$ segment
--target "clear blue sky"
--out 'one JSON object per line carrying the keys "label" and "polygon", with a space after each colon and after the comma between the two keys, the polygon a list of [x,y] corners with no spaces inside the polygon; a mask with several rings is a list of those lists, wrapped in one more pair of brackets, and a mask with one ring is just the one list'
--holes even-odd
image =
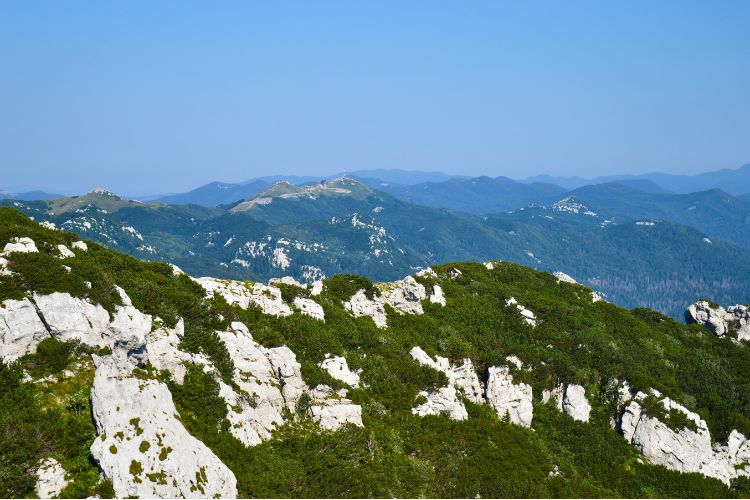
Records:
{"label": "clear blue sky", "polygon": [[750,159],[750,1],[442,2],[435,1],[363,2],[98,2],[5,0],[0,5],[0,188],[16,191],[37,188],[70,194],[101,185],[128,195],[181,191],[212,180],[239,181],[267,174],[327,174],[346,169],[397,168],[522,177],[540,173],[587,176],[654,171],[689,173],[720,168],[736,168]]}

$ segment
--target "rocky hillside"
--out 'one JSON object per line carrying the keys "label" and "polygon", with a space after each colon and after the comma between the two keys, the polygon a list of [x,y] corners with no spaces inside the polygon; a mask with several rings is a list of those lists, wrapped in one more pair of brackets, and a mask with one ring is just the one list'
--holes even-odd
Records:
{"label": "rocky hillside", "polygon": [[719,497],[747,496],[750,486],[750,357],[746,345],[747,309],[723,308],[705,300],[687,312],[696,324],[685,326],[649,309],[624,310],[605,301],[564,274],[551,275],[504,262],[443,264],[394,282],[375,283],[356,275],[337,275],[305,286],[291,279],[251,283],[190,276],[167,264],[140,261],[69,233],[40,226],[13,209],[0,209],[0,405],[0,496],[241,497],[418,497],[620,496]]}

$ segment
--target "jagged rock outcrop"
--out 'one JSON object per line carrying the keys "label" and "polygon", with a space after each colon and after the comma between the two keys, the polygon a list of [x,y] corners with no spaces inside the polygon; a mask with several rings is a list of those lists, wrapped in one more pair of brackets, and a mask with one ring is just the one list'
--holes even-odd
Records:
{"label": "jagged rock outcrop", "polygon": [[281,387],[281,392],[287,407],[290,411],[294,412],[299,401],[303,394],[309,390],[301,375],[301,365],[296,359],[296,355],[286,346],[267,349],[267,356],[272,366],[273,372],[276,376]]}
{"label": "jagged rock outcrop", "polygon": [[113,355],[105,357],[94,356],[96,372],[91,393],[92,412],[98,435],[90,450],[105,476],[111,480],[117,497],[188,498],[235,498],[237,494],[235,475],[203,443],[190,435],[181,423],[167,386],[155,380],[139,378],[133,375],[133,366],[125,360]]}
{"label": "jagged rock outcrop", "polygon": [[39,498],[45,499],[58,496],[68,483],[66,479],[66,471],[56,459],[49,457],[41,462],[36,470],[37,480],[35,486],[35,490]]}
{"label": "jagged rock outcrop", "polygon": [[660,419],[660,415],[650,415],[643,405],[648,395],[641,391],[630,401],[620,419],[620,428],[624,438],[638,448],[646,459],[652,462],[680,472],[695,472],[719,479],[727,484],[734,478],[740,476],[750,476],[750,442],[739,432],[733,431],[725,446],[712,446],[711,437],[707,424],[699,415],[652,389],[651,397],[656,398],[661,406],[660,413],[678,412],[690,425],[675,429]]}
{"label": "jagged rock outcrop", "polygon": [[578,282],[573,278],[567,274],[563,272],[557,271],[559,272],[554,272],[553,275],[557,278],[559,282],[564,282],[572,284],[578,284]]}
{"label": "jagged rock outcrop", "polygon": [[425,287],[410,276],[401,280],[393,282],[375,284],[381,294],[375,296],[371,299],[367,297],[364,290],[360,290],[348,301],[344,302],[344,307],[352,313],[355,317],[370,316],[379,328],[385,328],[387,324],[387,316],[385,310],[386,303],[400,314],[424,314],[422,300],[428,299],[433,303],[445,305],[445,298],[439,285],[434,286],[432,294],[428,296]]}
{"label": "jagged rock outcrop", "polygon": [[556,406],[560,411],[569,415],[575,420],[584,422],[588,422],[590,414],[592,408],[586,397],[584,387],[576,384],[559,384],[552,390],[543,390],[542,401],[544,403],[554,400]]}
{"label": "jagged rock outcrop", "polygon": [[215,293],[221,296],[231,305],[235,304],[244,309],[248,308],[250,304],[255,304],[266,314],[283,317],[293,314],[291,308],[283,301],[280,289],[260,283],[254,283],[229,280],[224,280],[208,277],[194,279],[205,289],[207,298],[213,297]]}
{"label": "jagged rock outcrop", "polygon": [[46,338],[50,337],[48,330],[40,318],[33,303],[29,299],[17,300],[9,299],[0,304],[0,360],[7,362],[13,361],[26,354],[35,353],[37,344]]}
{"label": "jagged rock outcrop", "polygon": [[521,315],[523,320],[528,324],[533,327],[537,326],[538,321],[534,313],[519,303],[514,297],[510,297],[510,298],[506,300],[506,306],[515,306]]}
{"label": "jagged rock outcrop", "polygon": [[85,344],[96,347],[108,347],[114,350],[122,350],[142,363],[145,359],[145,348],[146,338],[151,330],[152,317],[143,313],[133,306],[128,296],[121,288],[117,288],[124,305],[116,305],[112,320],[108,312],[102,306],[92,304],[86,300],[73,297],[69,294],[56,292],[48,295],[33,294],[33,299],[52,336],[62,341],[78,340]]}
{"label": "jagged rock outcrop", "polygon": [[325,370],[335,379],[341,381],[354,388],[358,388],[360,384],[360,370],[351,371],[346,360],[343,356],[333,356],[327,353],[325,359],[318,365]]}
{"label": "jagged rock outcrop", "polygon": [[308,415],[319,424],[322,429],[329,430],[336,430],[347,424],[363,427],[361,416],[362,411],[360,405],[353,404],[352,401],[346,398],[347,392],[344,388],[336,392],[330,387],[326,385],[320,384],[310,391],[311,402],[307,411]]}
{"label": "jagged rock outcrop", "polygon": [[81,241],[76,241],[71,244],[71,245],[74,249],[78,249],[84,252],[88,250],[88,246],[85,242]]}
{"label": "jagged rock outcrop", "polygon": [[688,324],[697,323],[704,326],[716,335],[721,337],[726,335],[733,331],[735,332],[738,340],[750,340],[750,308],[746,305],[736,305],[725,308],[719,306],[715,306],[706,301],[698,301],[688,307],[685,313],[685,319]]}
{"label": "jagged rock outcrop", "polygon": [[293,305],[302,313],[321,321],[325,321],[325,315],[323,307],[315,301],[311,299],[300,297],[295,297],[293,301]]}
{"label": "jagged rock outcrop", "polygon": [[409,351],[412,358],[422,365],[432,368],[445,374],[448,379],[448,386],[452,386],[456,388],[469,400],[475,403],[484,403],[483,393],[484,391],[474,368],[473,363],[466,357],[461,365],[452,364],[446,357],[436,356],[434,361],[424,350],[416,346]]}
{"label": "jagged rock outcrop", "polygon": [[434,415],[444,415],[454,420],[464,420],[469,417],[464,404],[459,398],[455,387],[451,385],[440,388],[436,391],[431,393],[424,391],[419,392],[417,397],[426,399],[426,401],[412,409],[412,413],[419,416]]}
{"label": "jagged rock outcrop", "polygon": [[490,406],[494,409],[500,418],[507,417],[511,423],[530,428],[533,416],[532,387],[528,384],[523,383],[513,384],[513,377],[507,365],[490,367],[488,371],[488,379],[486,385],[485,397]]}
{"label": "jagged rock outcrop", "polygon": [[359,290],[353,295],[349,301],[344,302],[344,307],[356,317],[370,316],[378,328],[386,328],[387,324],[387,318],[383,302],[376,297],[373,300],[368,298],[364,290]]}

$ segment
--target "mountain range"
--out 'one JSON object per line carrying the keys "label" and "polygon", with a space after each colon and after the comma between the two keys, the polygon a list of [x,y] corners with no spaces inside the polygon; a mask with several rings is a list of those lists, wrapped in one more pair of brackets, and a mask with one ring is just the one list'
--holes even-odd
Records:
{"label": "mountain range", "polygon": [[[562,271],[607,295],[611,301],[629,307],[646,305],[679,319],[686,304],[697,297],[710,297],[719,302],[750,302],[747,278],[750,274],[750,252],[747,248],[747,203],[716,191],[688,196],[646,193],[621,184],[609,184],[551,197],[552,202],[482,216],[411,203],[347,177],[295,186],[283,180],[241,201],[215,207],[129,201],[102,189],[83,196],[33,202],[3,201],[33,217],[140,258],[171,262],[193,275],[240,279],[264,279],[290,275],[306,283],[338,273],[358,273],[377,280],[394,279],[436,262],[463,260],[508,260],[546,271]],[[486,179],[490,191],[505,185]],[[626,201],[636,195],[650,203]],[[470,180],[449,181],[472,185]]]}

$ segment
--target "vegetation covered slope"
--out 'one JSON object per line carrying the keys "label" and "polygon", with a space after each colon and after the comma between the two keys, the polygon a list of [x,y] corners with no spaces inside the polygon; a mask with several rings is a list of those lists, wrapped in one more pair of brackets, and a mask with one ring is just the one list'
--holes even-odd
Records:
{"label": "vegetation covered slope", "polygon": [[[119,299],[113,285],[122,286],[138,308],[173,325],[179,316],[185,319],[184,349],[207,354],[225,375],[232,372],[232,363],[213,330],[224,328],[232,321],[244,321],[257,341],[267,347],[287,344],[296,354],[308,384],[341,385],[316,365],[327,352],[344,356],[352,368],[361,369],[362,387],[349,392],[352,400],[362,406],[364,428],[348,427],[336,432],[323,432],[301,413],[262,445],[246,448],[227,432],[226,409],[214,380],[199,369],[190,369],[183,385],[168,382],[183,423],[235,472],[240,495],[259,497],[390,497],[394,496],[467,497],[621,496],[630,497],[727,497],[750,494],[745,481],[736,481],[731,488],[698,474],[680,474],[644,462],[609,423],[615,412],[610,382],[627,379],[635,390],[655,388],[697,412],[708,422],[714,440],[722,441],[733,428],[750,435],[750,355],[745,347],[716,337],[697,325],[684,326],[648,309],[628,311],[604,302],[592,303],[588,289],[518,265],[497,263],[492,271],[475,262],[434,266],[438,278],[419,278],[428,288],[439,282],[447,298],[446,307],[424,303],[425,315],[400,315],[388,307],[388,328],[378,329],[369,317],[354,318],[341,306],[358,288],[370,288],[366,278],[341,275],[326,280],[323,293],[315,299],[325,308],[325,323],[297,313],[282,319],[266,315],[256,308],[240,309],[217,297],[206,301],[202,287],[164,264],[143,262],[89,242],[89,251],[61,261],[56,255],[56,244],[70,244],[76,236],[42,228],[12,209],[0,209],[0,243],[15,237],[30,237],[37,243],[39,254],[10,254],[8,268],[16,274],[0,277],[0,301],[21,296],[27,291],[63,291],[104,304],[110,311]],[[39,459],[55,455],[74,479],[62,496],[106,495],[111,492],[88,457],[88,445],[94,440],[86,391],[91,377],[88,349],[49,341],[47,346],[13,364],[0,367],[3,388],[0,411],[0,496],[21,497],[33,493],[33,468]],[[534,369],[514,371],[514,376],[533,385],[534,419],[530,430],[500,420],[488,406],[466,403],[470,419],[458,422],[439,416],[419,417],[412,414],[417,392],[444,385],[444,376],[417,364],[408,353],[415,345],[455,361],[468,356],[481,373],[513,354]],[[560,382],[583,384],[593,408],[590,423],[577,422],[540,401],[541,391]],[[534,312],[540,323],[532,329],[506,301],[511,296]],[[304,288],[284,287],[285,300],[309,293]],[[33,379],[52,374],[58,381],[22,382],[24,369]]]}

